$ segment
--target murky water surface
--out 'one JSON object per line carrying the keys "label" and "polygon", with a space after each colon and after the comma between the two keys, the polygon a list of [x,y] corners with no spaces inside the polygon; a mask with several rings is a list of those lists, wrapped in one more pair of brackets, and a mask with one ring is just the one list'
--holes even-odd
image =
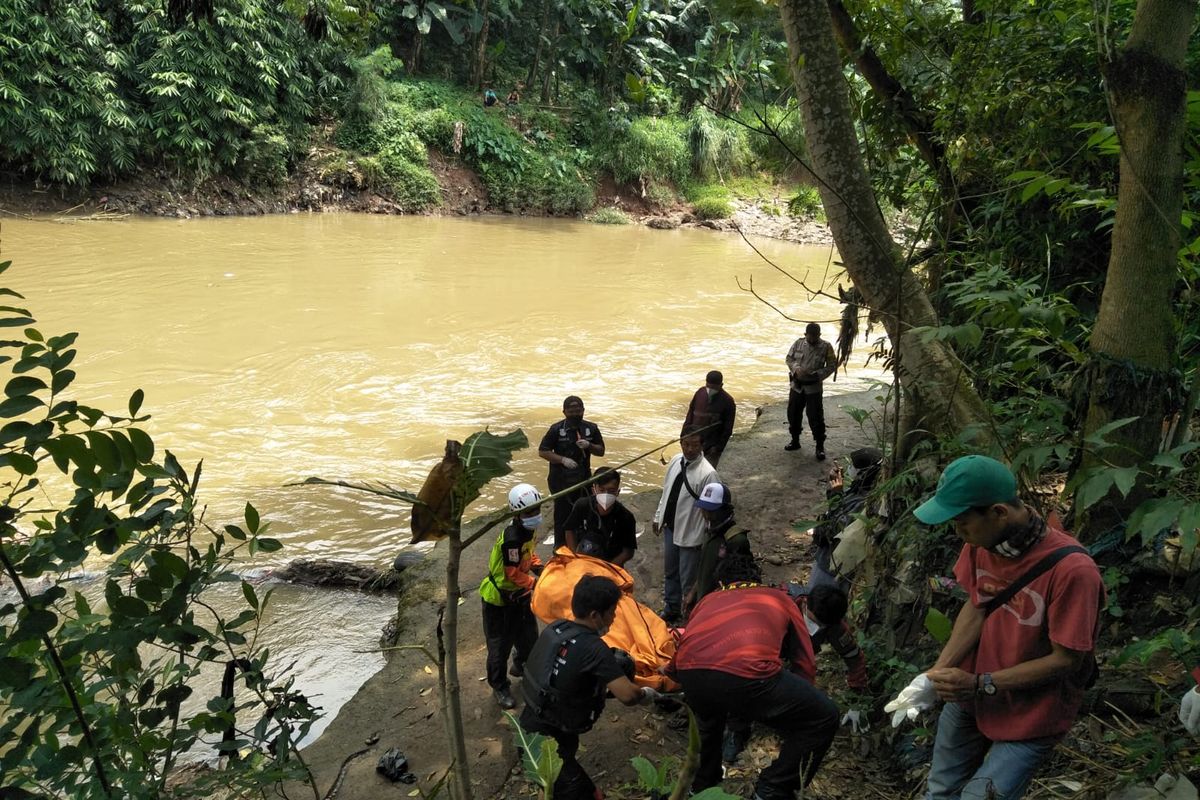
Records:
{"label": "murky water surface", "polygon": [[[803,330],[738,287],[749,286],[796,319],[822,321],[831,340],[840,306],[808,293],[765,263],[736,235],[522,218],[461,219],[330,214],[219,220],[144,220],[66,224],[4,220],[0,233],[0,259],[14,260],[4,283],[23,293],[44,334],[79,331],[76,392],[80,400],[105,409],[122,410],[134,388],[146,390],[147,431],[186,465],[205,460],[201,489],[210,525],[236,521],[246,500],[253,503],[286,546],[275,562],[315,555],[383,566],[408,538],[407,509],[342,490],[284,487],[309,476],[378,480],[416,491],[448,438],[462,439],[474,431],[524,429],[532,445],[516,457],[514,478],[545,486],[545,466],[535,447],[569,393],[581,395],[609,445],[605,463],[615,463],[676,437],[688,400],[708,369],[721,369],[739,405],[738,429],[750,426],[755,405],[786,397],[785,350]],[[837,284],[831,250],[755,239],[763,253],[815,288]],[[346,656],[342,663],[313,662],[304,678],[319,692],[378,665],[378,656]],[[280,609],[270,635],[277,653],[304,647],[305,603],[295,610]],[[391,602],[381,601],[379,611],[326,622],[372,642]],[[627,489],[659,486],[662,466],[650,458],[628,469]],[[861,390],[870,374],[853,366],[831,390]],[[510,480],[478,500],[471,513],[497,508]]]}

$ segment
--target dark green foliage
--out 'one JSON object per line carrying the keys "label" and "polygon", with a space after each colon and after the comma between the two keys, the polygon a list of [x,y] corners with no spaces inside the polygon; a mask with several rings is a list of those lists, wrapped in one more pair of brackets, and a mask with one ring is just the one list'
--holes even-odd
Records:
{"label": "dark green foliage", "polygon": [[[20,587],[21,600],[0,608],[0,738],[5,742],[0,763],[7,791],[30,790],[41,796],[149,798],[164,796],[165,777],[180,756],[204,737],[210,742],[229,731],[225,752],[245,751],[244,757],[205,777],[197,792],[215,784],[248,794],[284,779],[305,779],[294,749],[316,718],[316,710],[268,665],[267,653],[249,645],[268,601],[247,584],[240,586],[247,608],[231,620],[218,618],[200,597],[216,583],[233,580],[232,559],[240,553],[271,552],[282,547],[251,505],[245,507],[244,524],[211,531],[197,520],[199,465],[191,473],[143,432],[142,391],[133,392],[126,411],[107,413],[70,399],[75,334],[47,337],[31,326],[0,345],[0,360],[11,371],[0,413],[0,462],[9,467],[0,520],[0,556],[6,581]],[[239,692],[236,709],[227,698],[191,698],[199,670],[219,668],[234,660]],[[85,563],[102,565],[103,602],[95,602],[63,580]],[[36,323],[26,311],[8,306],[0,323],[14,331]],[[182,713],[183,702],[199,710]]]}
{"label": "dark green foliage", "polygon": [[215,4],[211,15],[175,27],[160,5],[138,2],[103,4],[92,1],[55,5],[53,14],[44,14],[37,0],[12,0],[0,16],[0,162],[59,182],[81,184],[97,175],[109,177],[130,171],[138,161],[160,162],[199,175],[223,172],[268,184],[280,181],[280,167],[287,168],[294,142],[301,141],[321,92],[334,90],[337,79],[325,75],[320,85],[314,80],[331,45],[319,45],[308,39],[299,20],[278,4],[255,0]]}

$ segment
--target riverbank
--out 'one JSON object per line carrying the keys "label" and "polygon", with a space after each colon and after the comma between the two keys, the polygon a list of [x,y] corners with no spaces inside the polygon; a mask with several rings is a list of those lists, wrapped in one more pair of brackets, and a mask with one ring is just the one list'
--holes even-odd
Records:
{"label": "riverbank", "polygon": [[[302,168],[283,186],[269,190],[256,189],[221,175],[192,184],[164,171],[152,171],[121,181],[87,188],[45,187],[7,175],[0,176],[0,223],[6,218],[53,219],[63,222],[118,221],[133,216],[178,218],[229,217],[308,212],[350,212],[374,214],[412,214],[384,192],[325,182],[317,169]],[[633,187],[622,187],[609,177],[597,185],[598,208],[618,210],[628,222],[657,229],[702,228],[777,239],[798,244],[833,245],[832,234],[825,223],[812,216],[792,216],[786,211],[787,201],[782,186],[753,198],[734,197],[729,201],[732,212],[726,219],[700,219],[689,204],[682,200],[661,208],[647,203]],[[431,152],[431,162],[443,199],[442,205],[418,213],[428,216],[526,216],[530,214],[506,212],[488,205],[486,190],[471,169]]]}
{"label": "riverbank", "polygon": [[[829,461],[815,461],[810,439],[797,454],[781,449],[787,438],[783,396],[763,409],[751,431],[735,436],[721,461],[720,472],[734,490],[739,524],[750,530],[752,541],[770,583],[804,579],[808,569],[811,537],[792,528],[793,521],[818,514],[825,497],[825,475],[833,461],[872,441],[847,412],[850,407],[868,407],[875,403],[871,392],[826,397]],[[407,795],[412,787],[391,783],[375,772],[376,761],[387,748],[398,747],[406,754],[423,790],[431,787],[448,767],[447,747],[437,708],[436,670],[420,649],[406,649],[389,652],[387,662],[338,713],[318,740],[303,751],[322,793],[342,776],[339,800],[362,800]],[[463,554],[459,665],[471,775],[477,798],[516,796],[525,792],[510,728],[483,679],[485,654],[476,584],[486,565],[489,547],[482,541]],[[639,754],[657,763],[667,756],[681,757],[686,749],[686,732],[670,728],[668,714],[641,708],[626,709],[614,702],[584,742],[583,762],[609,798],[640,797],[645,793],[624,791],[638,780],[629,760]],[[420,645],[433,651],[437,601],[443,585],[444,548],[437,548],[422,566],[410,572],[399,625],[401,646]],[[661,548],[648,526],[660,493],[651,491],[623,498],[640,522],[639,551],[629,566],[639,600],[652,607],[660,606],[662,573]],[[817,788],[828,797],[856,797],[854,787],[862,785],[864,769],[882,769],[838,756],[857,753],[862,744],[847,731],[840,736]],[[730,769],[729,790],[748,787],[765,752],[753,746],[741,767]],[[822,684],[844,687],[843,666],[835,659],[821,658]],[[891,778],[881,772],[876,785],[887,785]]]}

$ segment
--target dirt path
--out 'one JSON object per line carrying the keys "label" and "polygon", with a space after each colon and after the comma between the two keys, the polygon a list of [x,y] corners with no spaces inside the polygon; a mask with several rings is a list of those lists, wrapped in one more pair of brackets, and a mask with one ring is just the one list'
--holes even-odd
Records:
{"label": "dirt path", "polygon": [[[447,744],[439,717],[435,670],[418,650],[394,652],[387,663],[341,710],[320,739],[303,751],[323,795],[334,782],[347,756],[368,747],[367,752],[349,764],[337,800],[362,800],[411,796],[413,785],[393,784],[374,772],[378,756],[392,746],[403,750],[425,790],[448,768]],[[816,462],[810,438],[798,454],[783,451],[787,438],[782,404],[767,406],[751,431],[734,438],[721,461],[720,472],[736,493],[738,524],[749,529],[769,582],[800,580],[807,574],[809,536],[792,530],[791,521],[817,514],[825,492],[824,479],[830,462]],[[465,596],[460,609],[460,671],[471,774],[477,798],[515,797],[528,791],[518,767],[510,729],[483,679],[485,654],[476,589],[489,549],[482,541],[465,554],[462,585]],[[602,721],[584,738],[583,763],[609,798],[645,797],[629,760],[640,754],[656,763],[669,756],[683,757],[687,733],[670,727],[668,714],[610,703]],[[630,563],[639,599],[656,609],[661,604],[662,552],[648,525],[659,495],[656,491],[624,498],[644,529],[638,553]],[[432,645],[435,621],[435,600],[442,577],[442,558],[430,558],[405,596],[400,643]],[[863,797],[863,763],[856,757],[850,765],[838,756],[866,750],[865,740],[840,735],[824,778],[816,786],[827,797]],[[844,406],[868,406],[871,398],[867,393],[826,398],[830,460],[871,442],[847,414]],[[769,757],[770,737],[759,736],[726,781],[727,790],[741,792]],[[834,656],[821,656],[822,682],[844,687],[841,662]]]}

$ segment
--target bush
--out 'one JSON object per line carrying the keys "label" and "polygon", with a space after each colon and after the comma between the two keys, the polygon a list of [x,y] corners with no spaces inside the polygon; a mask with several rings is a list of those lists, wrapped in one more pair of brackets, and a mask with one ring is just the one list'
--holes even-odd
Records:
{"label": "bush", "polygon": [[378,160],[387,184],[392,190],[394,201],[407,210],[421,210],[440,204],[441,200],[440,186],[427,164],[418,164],[393,151],[380,154]]}
{"label": "bush", "polygon": [[681,120],[671,118],[642,117],[633,121],[623,135],[614,135],[600,146],[602,163],[609,168],[616,180],[622,183],[650,181],[681,183],[688,176],[690,155],[685,138],[685,127]]}
{"label": "bush", "polygon": [[255,127],[251,138],[245,143],[242,153],[242,177],[250,183],[268,187],[276,187],[281,185],[287,180],[292,154],[292,148],[286,136],[275,126],[261,125]]}
{"label": "bush", "polygon": [[[784,171],[799,167],[794,156],[805,157],[806,147],[800,111],[794,102],[789,102],[787,106],[769,105],[756,111],[765,119],[768,126],[778,134],[778,138],[765,133],[747,132],[747,143],[751,153],[771,168]],[[739,116],[745,123],[755,129],[762,129],[763,125],[755,116],[753,110],[747,109]]]}
{"label": "bush", "polygon": [[714,219],[723,219],[732,216],[734,208],[731,201],[725,198],[717,197],[704,197],[694,203],[694,213],[698,218],[707,220]]}
{"label": "bush", "polygon": [[729,175],[743,168],[750,156],[744,127],[721,119],[703,106],[696,106],[688,117],[687,136],[693,173],[700,177]]}
{"label": "bush", "polygon": [[609,207],[604,207],[597,210],[587,217],[588,221],[599,224],[620,225],[625,225],[630,223],[630,219],[621,209]]}
{"label": "bush", "polygon": [[676,194],[670,186],[654,181],[650,181],[646,188],[646,198],[650,204],[660,208],[674,205],[678,198]]}
{"label": "bush", "polygon": [[794,197],[789,200],[788,205],[789,214],[796,217],[813,218],[823,213],[823,207],[817,188],[810,186],[803,186]]}

